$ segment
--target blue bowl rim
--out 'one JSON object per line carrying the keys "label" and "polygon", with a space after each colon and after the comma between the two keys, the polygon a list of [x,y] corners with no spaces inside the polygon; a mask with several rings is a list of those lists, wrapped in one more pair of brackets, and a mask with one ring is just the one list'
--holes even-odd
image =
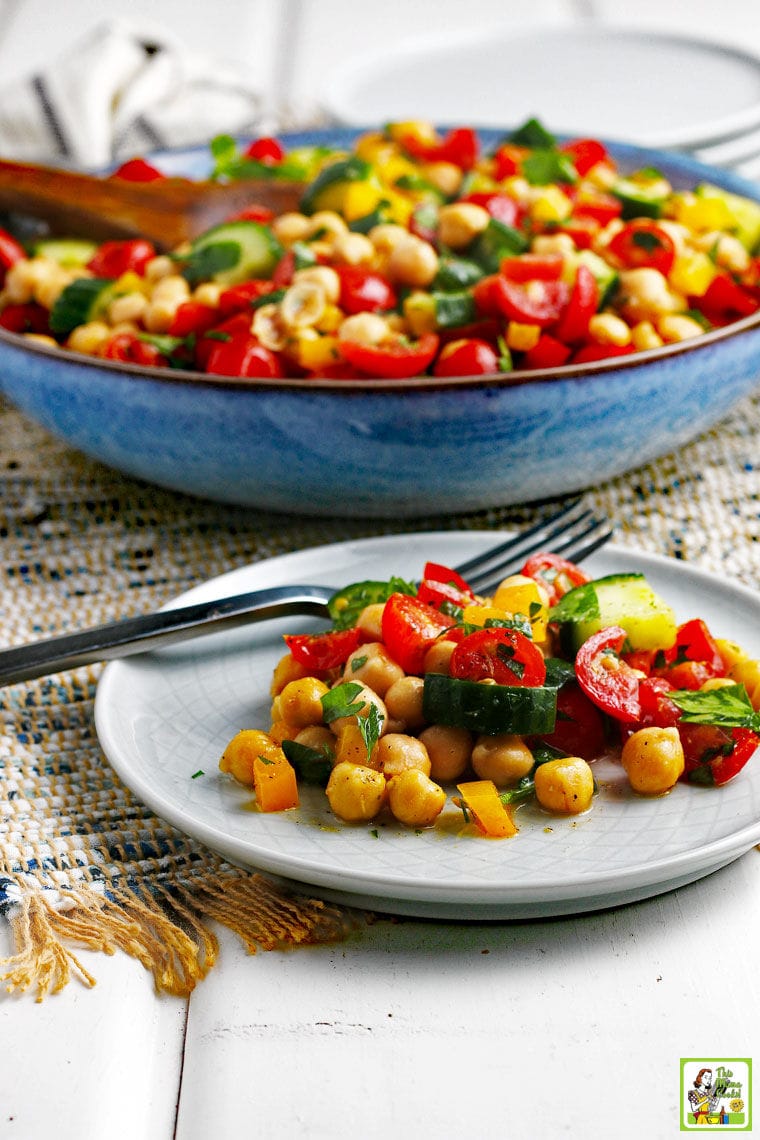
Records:
{"label": "blue bowl rim", "polygon": [[[583,380],[592,375],[623,372],[704,349],[760,327],[760,310],[753,314],[693,338],[642,351],[591,362],[546,369],[526,369],[472,376],[350,379],[291,377],[280,378],[220,376],[193,370],[134,365],[55,348],[0,328],[0,344],[65,365],[74,366],[177,386],[187,385],[236,391],[326,391],[345,396],[362,393],[515,387],[535,383]],[[617,160],[634,168],[666,166],[695,182],[707,180],[760,203],[760,188],[733,172],[709,166],[681,152],[657,149],[606,139],[601,140]],[[349,145],[364,133],[381,129],[377,123],[346,128],[341,126],[278,132],[277,137],[290,147],[325,144],[336,146]],[[190,155],[200,159],[210,157],[208,143],[157,150],[142,156],[157,164],[186,160]],[[480,127],[473,125],[484,145],[494,144],[513,128]],[[451,130],[450,124],[436,124],[438,131]],[[236,136],[239,142],[246,142],[251,136]],[[568,141],[567,136],[559,136],[559,141]]]}

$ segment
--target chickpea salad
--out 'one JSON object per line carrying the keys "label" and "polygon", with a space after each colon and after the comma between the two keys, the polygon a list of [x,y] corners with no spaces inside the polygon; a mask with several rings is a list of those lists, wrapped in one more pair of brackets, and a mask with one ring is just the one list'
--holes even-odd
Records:
{"label": "chickpea salad", "polygon": [[296,808],[305,784],[322,786],[335,819],[355,825],[394,820],[412,831],[437,827],[447,804],[460,808],[464,830],[490,839],[516,836],[518,807],[532,801],[549,814],[575,816],[591,810],[597,790],[593,762],[612,758],[621,765],[634,795],[662,798],[679,782],[716,789],[738,776],[760,745],[760,663],[733,642],[717,637],[699,616],[678,624],[673,610],[640,573],[621,573],[590,579],[580,567],[550,552],[530,557],[519,573],[503,580],[491,597],[477,596],[457,571],[428,561],[419,584],[399,579],[357,582],[335,593],[328,604],[333,626],[328,632],[285,635],[287,651],[273,670],[271,725],[240,730],[228,743],[218,764],[222,772],[254,791],[257,810],[274,813]]}
{"label": "chickpea salad", "polygon": [[[256,205],[167,255],[142,238],[126,241],[42,240],[26,246],[0,230],[0,326],[49,346],[108,360],[234,377],[353,380],[492,375],[600,361],[684,341],[753,314],[760,308],[760,203],[706,183],[676,190],[656,168],[623,173],[600,140],[580,139],[562,143],[533,118],[486,151],[474,129],[459,126],[443,134],[424,121],[399,122],[360,136],[350,152],[316,146],[287,150],[278,138],[258,138],[245,147],[224,136],[212,143],[213,177],[224,180],[259,176],[305,183],[299,210],[278,215]],[[162,179],[161,171],[139,158],[123,165],[112,177],[140,180]]]}

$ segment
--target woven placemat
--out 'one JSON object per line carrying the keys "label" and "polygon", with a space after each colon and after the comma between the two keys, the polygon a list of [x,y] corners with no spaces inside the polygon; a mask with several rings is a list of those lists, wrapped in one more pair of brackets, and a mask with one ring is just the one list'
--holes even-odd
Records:
{"label": "woven placemat", "polygon": [[[31,989],[39,998],[77,976],[88,985],[94,981],[76,957],[76,947],[126,950],[152,971],[158,990],[186,995],[213,964],[217,948],[208,920],[219,920],[237,931],[250,950],[342,937],[351,918],[318,899],[292,898],[262,876],[241,871],[157,819],[118,781],[100,751],[92,718],[99,666],[0,690],[3,729],[0,738],[0,910],[15,928],[16,952],[0,969],[8,989]],[[417,530],[507,528],[530,521],[536,509],[520,507],[406,521],[308,519],[204,502],[128,479],[69,448],[0,400],[0,539],[2,551],[1,648],[154,609],[203,580],[233,568],[296,549],[362,536]],[[720,426],[674,455],[637,470],[586,494],[589,504],[615,520],[622,545],[677,557],[753,587],[760,579],[760,461],[756,461],[760,424],[760,398],[745,400]]]}

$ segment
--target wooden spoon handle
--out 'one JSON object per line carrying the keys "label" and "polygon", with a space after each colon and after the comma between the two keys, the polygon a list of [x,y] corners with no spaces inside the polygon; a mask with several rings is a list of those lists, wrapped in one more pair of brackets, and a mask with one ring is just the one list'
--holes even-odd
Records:
{"label": "wooden spoon handle", "polygon": [[252,204],[264,205],[278,213],[297,208],[304,187],[300,183],[254,180],[223,184],[170,178],[144,183],[104,178],[31,164],[0,161],[0,209],[44,219],[55,234],[91,237],[96,240],[141,236],[153,241],[161,249],[173,248]]}

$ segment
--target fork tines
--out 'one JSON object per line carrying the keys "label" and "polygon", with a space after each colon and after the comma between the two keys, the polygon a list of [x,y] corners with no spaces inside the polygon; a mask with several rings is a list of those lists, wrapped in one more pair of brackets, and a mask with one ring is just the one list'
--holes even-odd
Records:
{"label": "fork tines", "polygon": [[551,552],[578,563],[603,545],[612,537],[613,529],[608,520],[597,516],[578,499],[558,512],[539,521],[519,534],[456,568],[476,592],[480,592],[497,583],[507,575],[518,572],[530,555],[540,552]]}

